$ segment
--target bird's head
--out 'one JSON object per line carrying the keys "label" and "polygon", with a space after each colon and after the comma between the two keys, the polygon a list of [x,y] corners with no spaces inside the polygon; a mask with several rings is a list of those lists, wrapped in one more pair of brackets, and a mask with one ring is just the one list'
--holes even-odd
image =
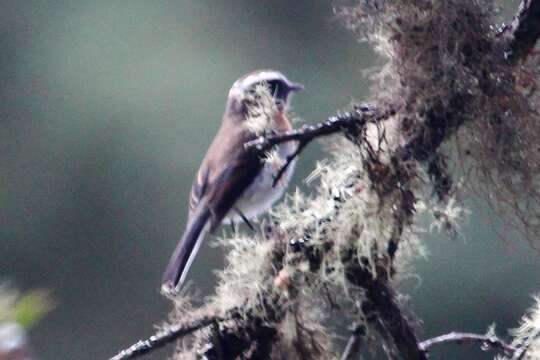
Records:
{"label": "bird's head", "polygon": [[253,95],[255,95],[262,90],[266,90],[271,97],[277,109],[281,112],[286,111],[289,105],[292,94],[303,89],[303,85],[291,81],[279,71],[271,70],[257,70],[243,76],[234,83],[229,92],[228,98],[229,104],[242,106],[244,101],[248,98],[248,101],[253,99]]}

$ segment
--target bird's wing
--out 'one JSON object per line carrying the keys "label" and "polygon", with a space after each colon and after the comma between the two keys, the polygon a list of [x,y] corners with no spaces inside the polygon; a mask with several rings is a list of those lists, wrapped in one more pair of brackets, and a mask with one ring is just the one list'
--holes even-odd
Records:
{"label": "bird's wing", "polygon": [[[210,210],[212,223],[211,230],[216,228],[244,191],[251,183],[262,168],[263,163],[257,155],[244,149],[244,144],[254,137],[237,127],[223,129],[229,124],[225,124],[217,135],[206,156],[193,183],[190,196],[190,219],[195,215],[199,206],[205,206]],[[230,136],[223,136],[222,132]]]}
{"label": "bird's wing", "polygon": [[165,289],[178,288],[182,283],[207,230],[212,231],[218,226],[237,200],[256,177],[264,164],[255,153],[245,151],[244,142],[251,140],[242,129],[237,126],[227,129],[228,124],[224,123],[213,142],[200,168],[191,190],[190,199],[190,212],[186,229],[171,258],[163,277],[163,284]]}

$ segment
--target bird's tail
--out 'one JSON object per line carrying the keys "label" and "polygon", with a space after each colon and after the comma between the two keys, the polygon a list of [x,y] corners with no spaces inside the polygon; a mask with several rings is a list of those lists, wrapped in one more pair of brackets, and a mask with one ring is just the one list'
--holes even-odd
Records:
{"label": "bird's tail", "polygon": [[207,207],[201,206],[197,212],[193,215],[189,221],[185,231],[168,263],[167,267],[164,273],[162,281],[162,290],[166,292],[173,292],[178,291],[184,281],[191,264],[195,257],[199,249],[201,243],[207,232],[208,226],[206,226],[210,217],[210,212]]}

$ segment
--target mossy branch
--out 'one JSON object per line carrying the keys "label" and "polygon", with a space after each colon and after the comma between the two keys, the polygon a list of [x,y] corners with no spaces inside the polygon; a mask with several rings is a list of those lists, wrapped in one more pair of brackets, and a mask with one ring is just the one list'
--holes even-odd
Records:
{"label": "mossy branch", "polygon": [[201,329],[217,323],[236,318],[239,314],[237,310],[231,309],[225,317],[218,316],[216,315],[204,314],[199,317],[185,323],[181,323],[172,325],[144,340],[141,340],[135,343],[128,348],[124,349],[110,359],[111,360],[124,360],[133,359],[160,348],[182,337],[190,334]]}
{"label": "mossy branch", "polygon": [[304,125],[298,129],[296,129],[286,132],[262,136],[245,144],[247,150],[254,151],[262,155],[266,151],[279,144],[291,141],[297,141],[301,143],[308,143],[316,138],[342,132],[348,135],[357,134],[360,129],[364,128],[366,123],[381,121],[395,114],[395,109],[391,109],[384,111],[376,108],[372,105],[367,104],[360,106],[356,106],[354,111],[336,115],[329,118],[325,121],[314,125]]}

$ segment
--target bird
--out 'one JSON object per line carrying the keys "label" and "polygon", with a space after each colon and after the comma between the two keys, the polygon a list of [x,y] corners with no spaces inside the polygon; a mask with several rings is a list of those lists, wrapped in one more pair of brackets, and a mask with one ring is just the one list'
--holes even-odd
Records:
{"label": "bird", "polygon": [[[267,211],[284,193],[292,176],[296,159],[291,161],[298,146],[296,142],[286,142],[278,145],[272,154],[265,159],[255,152],[247,150],[244,145],[248,142],[268,133],[279,133],[291,130],[292,126],[287,114],[293,94],[303,89],[303,85],[291,81],[279,71],[263,69],[251,72],[239,78],[230,88],[221,125],[202,162],[193,183],[190,195],[188,217],[184,233],[170,259],[162,278],[162,291],[166,293],[175,293],[179,291],[202,242],[208,233],[213,233],[220,224],[245,222],[251,227],[249,220]],[[283,167],[288,161],[288,165],[283,172]]]}

